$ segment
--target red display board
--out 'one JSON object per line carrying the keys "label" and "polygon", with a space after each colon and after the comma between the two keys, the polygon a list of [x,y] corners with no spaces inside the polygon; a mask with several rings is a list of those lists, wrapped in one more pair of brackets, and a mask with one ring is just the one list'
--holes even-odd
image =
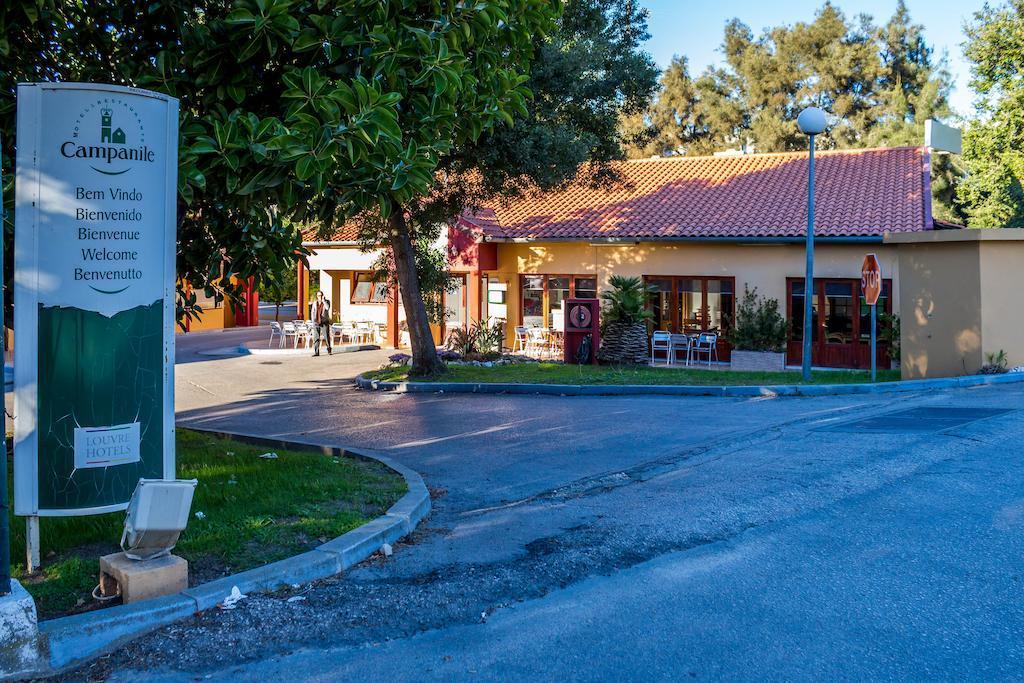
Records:
{"label": "red display board", "polygon": [[[564,359],[566,363],[581,364],[588,363],[597,364],[597,353],[600,343],[600,331],[599,327],[600,309],[600,299],[569,298],[563,301],[564,321]],[[580,358],[581,351],[588,354],[590,358]],[[589,351],[585,341],[589,336]]]}

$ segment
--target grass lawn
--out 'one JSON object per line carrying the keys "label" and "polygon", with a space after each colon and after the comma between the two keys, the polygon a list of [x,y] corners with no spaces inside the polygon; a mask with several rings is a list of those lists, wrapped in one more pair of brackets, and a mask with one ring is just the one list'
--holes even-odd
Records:
{"label": "grass lawn", "polygon": [[[306,452],[277,451],[277,460],[257,457],[268,449],[222,439],[187,430],[177,430],[178,477],[199,479],[189,525],[174,552],[190,562],[190,581],[193,585],[300,553],[359,526],[384,512],[406,492],[405,482],[399,475],[378,463]],[[37,575],[25,575],[25,519],[12,517],[12,573],[35,598],[41,617],[85,611],[99,606],[90,593],[98,581],[98,557],[118,550],[125,513],[119,513],[73,518],[42,518],[40,536],[43,568]],[[202,511],[202,520],[194,516]]]}
{"label": "grass lawn", "polygon": [[[442,374],[432,377],[409,378],[407,365],[366,373],[367,378],[383,381],[434,381],[480,383],[519,383],[589,385],[751,385],[803,384],[799,371],[773,372],[746,372],[726,370],[705,370],[690,368],[595,366],[579,366],[554,363],[525,363],[521,364],[489,367],[452,365]],[[857,383],[870,381],[870,373],[863,371],[817,371],[812,374],[811,384]],[[900,379],[899,370],[878,370],[878,381],[894,381]]]}

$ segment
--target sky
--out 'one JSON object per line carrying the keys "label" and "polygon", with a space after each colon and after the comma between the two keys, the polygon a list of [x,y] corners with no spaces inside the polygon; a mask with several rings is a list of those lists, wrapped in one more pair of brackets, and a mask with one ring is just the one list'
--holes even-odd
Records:
{"label": "sky", "polygon": [[[661,68],[666,67],[675,53],[689,57],[690,74],[696,76],[708,66],[723,62],[720,49],[725,21],[737,17],[758,35],[766,27],[812,20],[817,10],[824,4],[824,0],[733,0],[729,2],[715,2],[688,0],[640,0],[649,10],[649,31],[652,37],[644,46]],[[913,21],[924,26],[926,39],[935,49],[936,55],[946,52],[955,87],[950,101],[956,111],[965,115],[973,110],[972,95],[968,85],[969,68],[962,55],[963,24],[983,7],[984,0],[906,0]],[[876,24],[883,24],[895,11],[897,0],[832,0],[849,18],[862,13],[872,15]]]}

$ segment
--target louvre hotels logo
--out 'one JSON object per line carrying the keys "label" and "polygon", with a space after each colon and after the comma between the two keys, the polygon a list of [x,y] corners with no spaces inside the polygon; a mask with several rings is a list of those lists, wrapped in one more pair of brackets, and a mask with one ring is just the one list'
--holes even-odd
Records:
{"label": "louvre hotels logo", "polygon": [[145,143],[145,132],[141,118],[133,105],[116,97],[102,97],[89,104],[77,116],[71,138],[61,144],[60,151],[63,157],[94,160],[97,165],[89,165],[92,170],[105,175],[121,175],[131,170],[132,162],[154,163],[156,154]]}

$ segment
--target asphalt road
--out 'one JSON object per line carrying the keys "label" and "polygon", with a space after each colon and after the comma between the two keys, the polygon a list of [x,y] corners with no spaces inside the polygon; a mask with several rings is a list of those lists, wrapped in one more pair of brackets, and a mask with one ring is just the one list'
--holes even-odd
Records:
{"label": "asphalt road", "polygon": [[197,352],[207,341],[193,334],[177,368],[179,423],[385,452],[422,472],[434,495],[434,511],[410,544],[400,544],[391,558],[374,558],[347,575],[279,595],[249,597],[236,611],[210,612],[152,635],[70,677],[247,680],[596,680],[712,678],[745,679],[1018,679],[1024,676],[1024,464],[1024,390],[1017,385],[909,394],[813,398],[557,397],[445,395],[398,396],[357,391],[348,378],[381,362],[387,351],[328,357],[249,357],[206,361]]}

